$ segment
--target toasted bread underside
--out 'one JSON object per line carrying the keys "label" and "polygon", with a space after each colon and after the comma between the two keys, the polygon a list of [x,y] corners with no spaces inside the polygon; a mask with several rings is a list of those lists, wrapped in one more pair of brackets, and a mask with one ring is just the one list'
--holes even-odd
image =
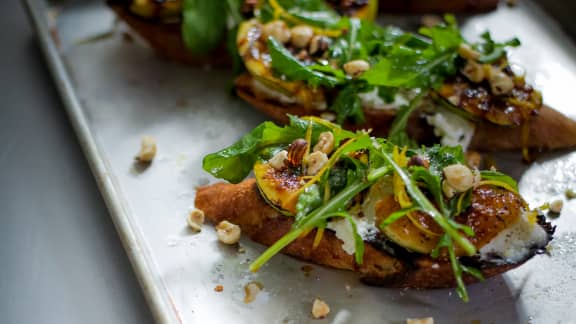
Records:
{"label": "toasted bread underside", "polygon": [[[576,147],[576,121],[545,105],[536,116],[532,116],[528,121],[529,125],[528,148],[538,150],[556,150]],[[522,139],[522,127],[507,127],[485,122],[481,122],[476,125],[475,133],[468,149],[480,151],[504,151],[521,150],[524,146]],[[252,90],[252,76],[245,74],[238,77],[235,83],[238,96],[272,119],[280,123],[285,123],[289,121],[287,114],[299,116],[315,115],[319,116],[323,111],[308,109],[299,104],[283,105],[275,101],[257,97]],[[366,123],[361,125],[346,123],[342,126],[348,129],[372,129],[374,135],[383,137],[387,136],[396,113],[391,110],[364,109]],[[415,112],[410,118],[407,128],[407,133],[421,143],[428,144],[434,141],[433,129]]]}
{"label": "toasted bread underside", "polygon": [[194,55],[187,49],[182,39],[181,27],[181,23],[165,23],[153,20],[144,19],[133,14],[129,11],[125,5],[108,3],[108,4],[115,12],[118,17],[147,42],[152,49],[162,58],[171,61],[194,65],[201,65],[208,64],[220,66],[230,65],[230,59],[227,53],[224,42],[214,52],[203,55]]}
{"label": "toasted bread underside", "polygon": [[[435,260],[425,255],[411,255],[409,260],[405,257],[395,257],[369,243],[365,244],[364,262],[360,265],[356,264],[353,256],[346,253],[342,248],[342,242],[328,229],[324,235],[318,247],[312,249],[315,231],[296,240],[285,248],[282,252],[308,262],[340,269],[358,272],[365,283],[390,287],[427,288],[445,288],[456,286],[449,261]],[[250,179],[238,184],[219,183],[198,188],[195,201],[196,207],[203,210],[208,220],[216,225],[221,221],[226,220],[239,225],[244,235],[256,242],[269,246],[273,244],[289,231],[293,222],[292,218],[281,215],[264,201],[260,195],[254,179]],[[519,266],[521,263],[501,265],[482,264],[480,268],[485,278],[494,276]],[[463,277],[466,283],[474,283],[476,279],[467,275]]]}

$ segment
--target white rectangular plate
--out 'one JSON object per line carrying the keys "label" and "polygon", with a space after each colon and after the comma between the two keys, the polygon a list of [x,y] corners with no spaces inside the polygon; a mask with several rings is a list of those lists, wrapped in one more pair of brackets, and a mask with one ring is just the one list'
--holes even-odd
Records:
{"label": "white rectangular plate", "polygon": [[[369,287],[361,285],[354,274],[317,267],[307,277],[301,269],[303,263],[285,256],[277,256],[256,274],[248,272],[248,264],[265,248],[242,239],[245,253],[218,244],[212,228],[207,225],[199,235],[187,230],[186,217],[192,207],[196,186],[216,181],[201,169],[202,156],[232,143],[263,120],[262,116],[229,95],[231,75],[224,71],[178,65],[160,61],[143,44],[125,41],[122,27],[111,33],[114,20],[112,13],[100,2],[59,2],[60,6],[41,1],[29,0],[27,4],[48,62],[79,138],[152,310],[160,323],[313,323],[310,314],[312,300],[317,296],[327,301],[332,310],[325,323],[402,323],[407,318],[433,316],[438,323],[469,323],[475,319],[485,323],[563,323],[576,317],[576,233],[576,202],[567,202],[561,217],[555,221],[558,231],[549,256],[538,256],[523,266],[506,274],[469,287],[472,302],[462,303],[452,290],[416,291]],[[489,28],[497,40],[518,36],[524,45],[512,53],[511,60],[527,68],[529,78],[544,94],[546,103],[574,118],[573,88],[576,83],[576,50],[571,41],[564,36],[553,20],[528,1],[515,8],[502,7],[496,12],[467,19],[463,28],[465,35],[473,36]],[[521,191],[533,206],[552,199],[561,198],[566,187],[576,189],[576,153],[564,153],[550,156],[528,167],[520,163],[518,155],[508,156],[506,168],[520,179]],[[158,157],[148,169],[141,170],[133,164],[143,134],[155,137],[158,143]],[[254,279],[266,287],[253,304],[243,304],[243,286]],[[214,292],[216,284],[225,287],[222,292]],[[52,27],[58,32],[58,43],[53,36]],[[82,41],[98,35],[104,35],[88,42]]]}

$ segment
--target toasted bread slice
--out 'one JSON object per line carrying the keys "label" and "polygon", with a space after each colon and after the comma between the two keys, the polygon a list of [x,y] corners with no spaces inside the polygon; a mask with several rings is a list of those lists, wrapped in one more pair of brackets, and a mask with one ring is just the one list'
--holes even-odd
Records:
{"label": "toasted bread slice", "polygon": [[[319,246],[313,250],[312,245],[316,231],[296,240],[285,248],[282,252],[302,260],[330,267],[358,272],[365,283],[393,287],[428,288],[443,288],[455,286],[454,276],[449,261],[441,258],[435,260],[426,255],[414,253],[400,252],[393,255],[381,248],[374,242],[365,242],[364,262],[360,265],[356,264],[353,256],[346,253],[342,248],[342,243],[331,230],[326,230]],[[254,241],[268,246],[273,244],[291,229],[293,218],[282,215],[267,204],[261,196],[254,179],[250,179],[238,184],[219,183],[198,188],[195,201],[196,207],[202,209],[209,221],[216,224],[225,219],[240,226],[244,234]],[[485,189],[481,194],[482,198],[470,213],[495,212],[488,206],[483,206],[481,202],[489,202],[491,196],[502,204],[513,206],[518,205],[518,198],[513,195],[501,195],[498,190]],[[480,263],[476,265],[482,272],[485,278],[491,277],[517,267],[531,256],[515,264],[497,264]],[[491,231],[492,226],[487,223],[476,231]],[[476,278],[465,275],[464,280],[468,283],[476,282]]]}
{"label": "toasted bread slice", "polygon": [[124,21],[127,25],[146,41],[155,52],[162,58],[167,60],[186,64],[197,65],[209,64],[219,66],[226,66],[231,64],[230,58],[226,50],[224,42],[214,52],[204,55],[194,55],[187,49],[182,39],[181,26],[181,22],[167,23],[156,20],[142,18],[131,13],[125,5],[108,2],[108,4],[114,11],[120,19]]}
{"label": "toasted bread slice", "polygon": [[[549,107],[543,106],[537,115],[529,117],[529,125],[528,148],[538,150],[556,150],[576,147],[576,121]],[[480,151],[507,151],[520,150],[525,147],[522,138],[523,126],[511,127],[498,125],[486,122],[478,122],[470,145],[468,149]],[[244,74],[237,78],[235,83],[238,96],[272,119],[280,123],[288,123],[288,114],[299,116],[321,115],[323,111],[308,109],[299,104],[283,105],[270,99],[260,98],[252,91],[252,76]],[[343,124],[344,128],[353,129],[372,129],[374,135],[385,137],[388,133],[395,116],[395,110],[364,109],[366,121],[362,126],[349,123]],[[408,134],[424,145],[434,142],[433,130],[418,113],[413,113],[408,123]]]}

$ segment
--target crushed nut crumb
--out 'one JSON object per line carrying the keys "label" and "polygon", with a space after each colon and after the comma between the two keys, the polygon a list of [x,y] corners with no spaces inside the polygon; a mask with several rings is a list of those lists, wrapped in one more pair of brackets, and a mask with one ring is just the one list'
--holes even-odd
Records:
{"label": "crushed nut crumb", "polygon": [[241,230],[239,226],[234,224],[227,221],[221,221],[216,227],[216,232],[218,240],[223,243],[230,245],[235,244],[239,241],[241,234]]}
{"label": "crushed nut crumb", "polygon": [[313,303],[312,310],[312,314],[314,319],[320,319],[324,318],[329,314],[330,310],[329,305],[325,302],[322,300],[318,298],[316,298]]}
{"label": "crushed nut crumb", "polygon": [[554,213],[559,214],[561,211],[563,207],[563,201],[561,200],[556,200],[552,202],[551,201],[549,210]]}
{"label": "crushed nut crumb", "polygon": [[141,140],[141,147],[139,152],[136,158],[137,161],[145,163],[151,163],[154,158],[156,154],[157,148],[156,140],[153,137],[149,136],[143,136]]}
{"label": "crushed nut crumb", "polygon": [[199,209],[195,208],[189,213],[187,220],[187,221],[189,228],[196,232],[200,232],[202,228],[202,226],[204,222],[205,216],[203,211]]}
{"label": "crushed nut crumb", "polygon": [[253,281],[254,282],[250,282],[244,286],[245,297],[244,298],[244,303],[250,303],[254,301],[259,293],[263,290],[263,286],[261,283]]}

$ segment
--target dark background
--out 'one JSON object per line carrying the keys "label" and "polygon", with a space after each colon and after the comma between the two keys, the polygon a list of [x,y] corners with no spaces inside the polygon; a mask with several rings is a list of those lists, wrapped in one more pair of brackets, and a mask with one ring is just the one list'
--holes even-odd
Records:
{"label": "dark background", "polygon": [[[0,15],[0,324],[23,323],[137,323],[141,324],[152,323],[152,318],[112,223],[60,101],[20,2],[16,0],[3,0]],[[576,1],[538,1],[550,13],[557,17],[567,32],[576,38]]]}

